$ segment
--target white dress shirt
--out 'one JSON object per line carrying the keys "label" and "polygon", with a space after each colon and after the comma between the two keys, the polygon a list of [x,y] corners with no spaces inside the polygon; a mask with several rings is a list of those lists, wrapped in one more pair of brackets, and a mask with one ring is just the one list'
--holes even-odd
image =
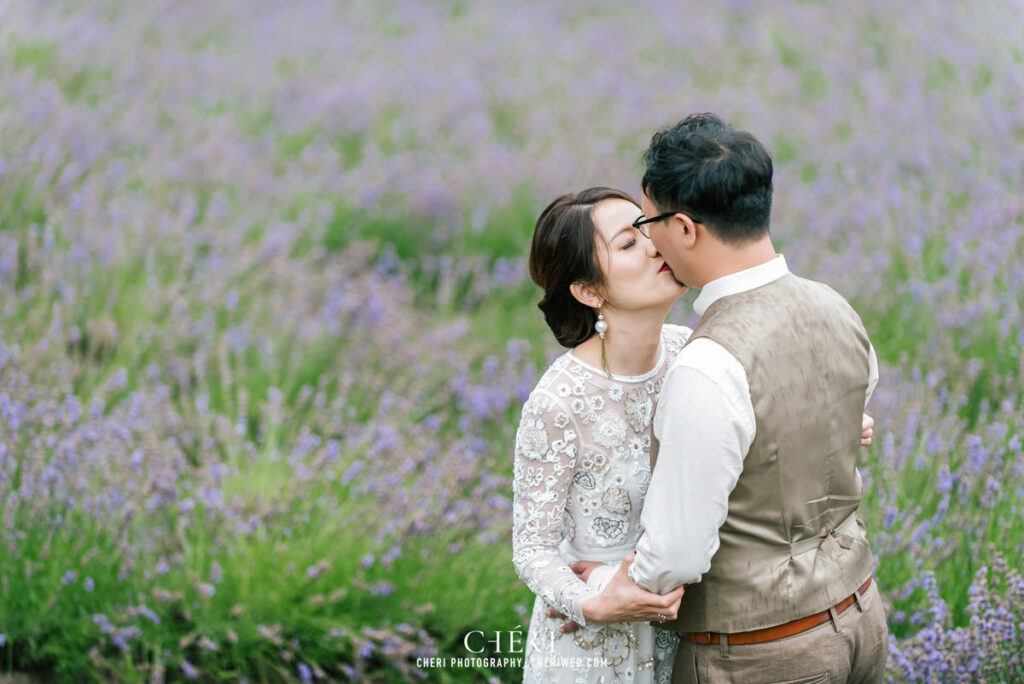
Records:
{"label": "white dress shirt", "polygon": [[[660,444],[659,455],[641,515],[641,525],[645,531],[637,543],[637,555],[629,571],[630,578],[642,588],[662,594],[680,585],[698,582],[707,570],[719,546],[718,531],[727,516],[729,497],[743,468],[743,462],[756,433],[754,412],[746,374],[740,362],[722,346],[708,338],[698,338],[681,350],[666,375],[653,422],[653,432]],[[780,254],[769,262],[714,280],[704,287],[693,305],[700,316],[718,299],[765,285],[789,273],[784,257]],[[878,380],[877,357],[872,346],[869,350],[869,381],[865,401],[865,406]],[[609,578],[606,570],[594,584],[604,585]]]}

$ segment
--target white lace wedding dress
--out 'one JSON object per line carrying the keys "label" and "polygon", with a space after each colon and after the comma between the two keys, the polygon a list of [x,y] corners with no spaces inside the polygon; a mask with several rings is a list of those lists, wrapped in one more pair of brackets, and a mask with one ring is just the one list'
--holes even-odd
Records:
{"label": "white lace wedding dress", "polygon": [[[582,614],[583,601],[598,594],[641,535],[640,514],[650,479],[651,422],[664,374],[692,331],[682,326],[663,326],[659,359],[652,371],[640,376],[613,376],[576,358],[570,350],[558,358],[541,378],[523,408],[515,445],[513,528],[514,565],[519,576],[536,595],[524,655],[524,682],[669,682],[678,636],[644,622],[588,625]],[[586,584],[568,567],[575,560],[603,560],[608,566],[596,569]],[[549,605],[582,625],[575,633],[563,634],[558,630],[567,620],[545,617]]]}

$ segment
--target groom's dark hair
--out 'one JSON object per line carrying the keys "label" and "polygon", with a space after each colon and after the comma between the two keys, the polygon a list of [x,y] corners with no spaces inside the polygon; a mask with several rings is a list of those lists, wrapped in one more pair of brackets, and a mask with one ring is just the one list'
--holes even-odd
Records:
{"label": "groom's dark hair", "polygon": [[675,125],[661,130],[654,134],[643,158],[646,170],[642,180],[642,188],[660,211],[683,211],[699,219],[724,242],[738,245],[768,234],[773,189],[772,182],[773,169],[770,153],[752,134],[736,129],[709,112],[689,116]]}

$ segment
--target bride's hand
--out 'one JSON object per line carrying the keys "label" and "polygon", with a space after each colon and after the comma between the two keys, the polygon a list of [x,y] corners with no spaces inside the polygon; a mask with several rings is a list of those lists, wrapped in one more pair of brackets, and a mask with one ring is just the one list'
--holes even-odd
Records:
{"label": "bride's hand", "polygon": [[627,621],[653,621],[659,622],[676,619],[684,590],[684,586],[677,587],[663,596],[638,588],[627,575],[627,571],[635,556],[635,551],[624,558],[613,578],[599,595],[586,600],[583,604],[583,614],[591,624],[606,624]]}
{"label": "bride's hand", "polygon": [[863,413],[862,424],[861,446],[867,446],[873,443],[873,428],[875,421],[870,415]]}

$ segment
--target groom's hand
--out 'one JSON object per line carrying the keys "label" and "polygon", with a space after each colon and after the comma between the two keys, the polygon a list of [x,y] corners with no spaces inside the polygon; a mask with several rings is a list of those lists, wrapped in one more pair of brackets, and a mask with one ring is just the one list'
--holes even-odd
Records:
{"label": "groom's hand", "polygon": [[684,586],[677,587],[664,595],[657,594],[643,590],[633,583],[627,572],[635,557],[635,551],[624,558],[617,572],[599,595],[586,600],[583,605],[584,616],[593,624],[606,624],[625,621],[646,621],[659,622],[676,619],[684,591]]}
{"label": "groom's hand", "polygon": [[593,570],[594,569],[603,565],[601,562],[580,560],[572,563],[569,566],[573,571],[582,581],[587,582]]}
{"label": "groom's hand", "polygon": [[[581,627],[575,620],[570,620],[559,628],[560,633],[571,633],[576,631]],[[567,616],[552,608],[548,608],[545,613],[548,618],[563,619]]]}

